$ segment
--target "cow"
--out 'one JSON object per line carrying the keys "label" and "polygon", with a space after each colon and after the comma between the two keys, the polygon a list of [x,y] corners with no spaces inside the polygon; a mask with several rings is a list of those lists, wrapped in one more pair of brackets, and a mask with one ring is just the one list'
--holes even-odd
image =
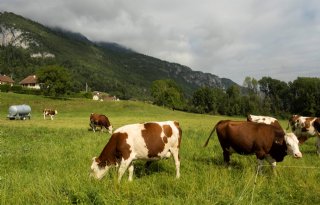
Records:
{"label": "cow", "polygon": [[274,126],[261,123],[257,123],[244,121],[221,120],[215,125],[208,138],[204,146],[206,147],[212,134],[216,131],[221,146],[223,151],[224,162],[229,166],[230,156],[233,152],[244,155],[255,154],[258,161],[258,169],[260,169],[264,159],[271,164],[272,168],[276,168],[276,162],[281,162],[287,154],[289,154],[296,158],[301,158],[302,155],[299,149],[297,137],[292,133],[286,134],[283,129],[280,129]]}
{"label": "cow", "polygon": [[59,111],[52,109],[44,109],[43,112],[43,116],[45,120],[46,118],[46,116],[50,116],[51,120],[53,120],[54,116],[59,113],[57,112]]}
{"label": "cow", "polygon": [[316,135],[317,139],[316,144],[317,154],[320,155],[320,118],[314,117],[308,117],[297,115],[292,115],[289,119],[288,123],[287,130],[291,127],[292,133],[293,131],[298,138],[300,144],[302,144],[311,137],[315,137]]}
{"label": "cow", "polygon": [[109,133],[112,134],[112,130],[113,128],[108,118],[104,115],[103,114],[91,113],[90,116],[90,124],[89,124],[93,131],[94,132],[96,131],[96,127],[100,127],[101,132],[103,132],[103,127],[108,130]]}
{"label": "cow", "polygon": [[119,128],[114,132],[102,151],[99,157],[94,157],[91,167],[91,176],[97,179],[102,179],[111,166],[119,166],[118,175],[118,181],[119,183],[127,167],[129,171],[129,181],[132,181],[134,167],[133,165],[133,161],[138,160],[152,161],[164,158],[169,158],[172,154],[175,162],[176,170],[176,178],[180,178],[180,161],[179,150],[181,141],[182,131],[177,121],[167,121],[163,122],[149,122],[138,124],[130,124]]}
{"label": "cow", "polygon": [[249,114],[247,117],[247,121],[252,122],[268,124],[275,126],[282,129],[282,128],[279,122],[276,118],[267,116],[261,116],[253,115]]}

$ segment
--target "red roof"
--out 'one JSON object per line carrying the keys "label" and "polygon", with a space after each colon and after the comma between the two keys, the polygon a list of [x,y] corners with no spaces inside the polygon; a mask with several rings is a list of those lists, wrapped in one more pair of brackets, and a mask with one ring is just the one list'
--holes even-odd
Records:
{"label": "red roof", "polygon": [[25,78],[21,81],[20,82],[19,84],[36,84],[37,82],[37,77],[35,75],[31,75]]}
{"label": "red roof", "polygon": [[13,83],[14,83],[14,80],[13,80],[9,77],[5,75],[0,75],[0,82]]}

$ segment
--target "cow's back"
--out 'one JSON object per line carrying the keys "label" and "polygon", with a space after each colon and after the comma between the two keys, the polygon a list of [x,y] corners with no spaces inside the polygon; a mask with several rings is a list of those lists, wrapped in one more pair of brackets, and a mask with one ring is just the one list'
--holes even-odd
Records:
{"label": "cow's back", "polygon": [[127,143],[130,145],[130,148],[136,158],[142,159],[143,158],[147,159],[152,158],[160,158],[165,157],[170,147],[179,147],[181,138],[181,134],[179,129],[172,120],[165,122],[155,122],[157,123],[150,122],[142,124],[137,124],[127,125],[117,129],[114,133],[120,132],[121,133],[127,133],[128,135]]}
{"label": "cow's back", "polygon": [[275,126],[282,129],[282,128],[279,122],[276,118],[268,116],[261,116],[251,115],[251,114],[247,116],[247,121],[251,122],[262,123]]}
{"label": "cow's back", "polygon": [[99,114],[95,113],[91,113],[90,116],[90,121],[95,122],[97,122],[99,118]]}
{"label": "cow's back", "polygon": [[97,125],[101,125],[106,127],[106,128],[110,126],[111,124],[109,120],[105,115],[101,114],[92,113],[90,116],[90,120],[91,122],[96,124]]}

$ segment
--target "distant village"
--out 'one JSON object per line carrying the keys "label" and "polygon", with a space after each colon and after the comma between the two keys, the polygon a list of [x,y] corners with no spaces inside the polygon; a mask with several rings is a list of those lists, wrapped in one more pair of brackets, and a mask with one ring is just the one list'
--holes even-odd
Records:
{"label": "distant village", "polygon": [[[19,86],[20,85],[27,88],[36,89],[40,89],[40,86],[38,82],[37,83],[37,79],[36,75],[30,75],[28,76],[19,82]],[[13,86],[15,83],[15,81],[10,77],[6,75],[0,75],[0,85],[9,84],[7,85]]]}
{"label": "distant village", "polygon": [[[37,76],[35,75],[29,75],[18,83],[21,86],[27,88],[33,89],[40,90],[40,85],[37,80]],[[115,96],[111,96],[106,93],[101,92],[97,91],[93,91],[92,94],[93,94],[93,98],[92,99],[96,101],[119,101],[119,98]],[[10,77],[6,75],[0,75],[0,85],[7,85],[5,84],[12,86],[16,84],[14,80]]]}

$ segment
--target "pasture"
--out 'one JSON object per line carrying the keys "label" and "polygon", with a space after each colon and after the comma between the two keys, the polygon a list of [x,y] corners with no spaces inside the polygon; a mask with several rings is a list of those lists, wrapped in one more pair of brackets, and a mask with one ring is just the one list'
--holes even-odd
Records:
{"label": "pasture", "polygon": [[[298,160],[288,156],[277,167],[277,176],[273,175],[270,167],[263,167],[263,173],[256,176],[256,156],[241,156],[234,153],[231,157],[231,169],[227,169],[223,164],[222,152],[216,134],[211,139],[207,148],[202,147],[216,122],[222,119],[232,119],[245,120],[244,117],[217,116],[193,114],[175,111],[141,102],[127,101],[111,102],[99,102],[86,99],[57,99],[9,93],[0,93],[0,204],[211,204],[320,204],[320,160],[315,151],[315,138],[311,139],[301,146],[302,158]],[[133,182],[128,182],[128,171],[124,175],[119,185],[117,181],[117,171],[113,169],[100,181],[89,178],[89,173],[92,157],[99,155],[111,135],[106,132],[102,133],[89,131],[89,116],[91,112],[106,113],[115,129],[126,124],[149,121],[178,120],[183,131],[180,153],[181,161],[181,179],[175,179],[175,166],[172,158],[152,163],[148,170],[144,170],[144,162],[136,161]],[[8,107],[14,104],[27,104],[31,106],[32,112],[31,120],[6,120]],[[42,112],[44,108],[58,109],[58,114],[54,120],[43,119]],[[280,120],[282,127],[286,128],[287,120]]]}

